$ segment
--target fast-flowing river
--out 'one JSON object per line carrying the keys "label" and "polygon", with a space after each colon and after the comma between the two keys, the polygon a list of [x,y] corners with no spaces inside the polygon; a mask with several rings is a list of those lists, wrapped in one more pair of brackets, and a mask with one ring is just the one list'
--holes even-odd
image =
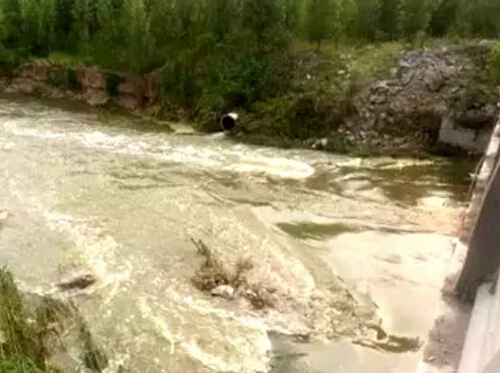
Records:
{"label": "fast-flowing river", "polygon": [[[360,159],[304,150],[281,150],[236,144],[223,137],[187,134],[180,125],[174,132],[160,132],[133,119],[34,100],[0,98],[0,206],[9,212],[9,219],[0,231],[0,264],[7,264],[24,287],[40,293],[54,293],[54,286],[62,278],[84,271],[96,276],[96,285],[72,295],[95,337],[110,358],[110,371],[121,365],[131,372],[266,372],[272,370],[326,372],[411,372],[419,353],[383,354],[350,344],[352,338],[364,338],[363,323],[375,314],[382,319],[384,330],[398,335],[427,337],[451,249],[450,240],[458,225],[460,204],[466,197],[472,163],[453,163],[444,160]],[[213,297],[196,289],[191,280],[203,261],[190,239],[202,240],[228,269],[242,259],[252,263],[248,281],[272,294],[274,306],[256,310],[244,297],[232,301]],[[298,357],[276,363],[272,351],[283,347],[277,335],[315,335],[310,344],[298,347]],[[323,342],[338,337],[334,343]]]}

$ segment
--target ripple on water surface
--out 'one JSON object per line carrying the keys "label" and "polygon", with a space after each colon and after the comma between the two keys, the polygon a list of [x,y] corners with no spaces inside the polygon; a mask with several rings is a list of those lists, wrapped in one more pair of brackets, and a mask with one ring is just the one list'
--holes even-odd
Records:
{"label": "ripple on water surface", "polygon": [[[323,253],[337,249],[335,258],[345,268],[355,268],[341,261],[348,257],[342,246],[349,242],[357,251],[371,231],[396,235],[424,231],[444,233],[449,229],[437,226],[438,219],[449,221],[464,194],[463,173],[452,171],[456,166],[443,161],[430,162],[380,159],[372,160],[354,159],[301,150],[282,150],[236,145],[224,139],[146,132],[132,126],[117,126],[91,113],[69,112],[42,105],[13,102],[0,108],[0,196],[19,218],[14,218],[0,235],[1,260],[9,259],[23,280],[48,292],[52,289],[46,281],[36,280],[37,273],[50,273],[56,279],[61,268],[92,270],[100,280],[92,290],[75,298],[97,337],[113,353],[116,365],[120,362],[136,371],[203,372],[208,371],[257,372],[268,371],[271,360],[268,329],[287,334],[316,334],[320,336],[364,336],[362,322],[375,316],[372,299],[354,298],[344,283],[334,276],[335,267]],[[193,288],[191,278],[202,262],[190,242],[191,237],[204,240],[213,250],[214,255],[231,270],[242,256],[255,263],[246,280],[254,286],[269,288],[275,296],[275,308],[255,311],[246,300],[232,302],[211,298]],[[43,256],[54,262],[43,271],[37,270],[37,260]],[[369,251],[362,261],[367,269],[378,257]],[[37,245],[38,256],[21,254],[30,246]],[[7,245],[14,245],[16,253],[7,254]]]}

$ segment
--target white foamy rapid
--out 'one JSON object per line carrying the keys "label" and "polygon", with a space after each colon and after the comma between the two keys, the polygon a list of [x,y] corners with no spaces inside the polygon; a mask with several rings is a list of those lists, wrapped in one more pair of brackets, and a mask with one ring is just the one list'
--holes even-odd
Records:
{"label": "white foamy rapid", "polygon": [[[178,144],[172,143],[172,140],[165,139],[161,143],[155,138],[150,135],[143,135],[138,138],[132,138],[125,135],[115,135],[99,131],[83,132],[59,132],[51,130],[41,130],[33,128],[22,128],[12,125],[9,130],[14,136],[31,137],[46,140],[60,140],[77,142],[89,149],[137,156],[150,157],[160,161],[197,166],[240,173],[261,174],[286,179],[304,179],[314,175],[315,168],[304,162],[286,158],[270,156],[256,153],[254,149],[250,149],[240,146],[230,146],[225,143],[223,147],[215,141],[205,142],[206,147]],[[223,140],[222,136],[215,137],[211,135],[211,140]]]}

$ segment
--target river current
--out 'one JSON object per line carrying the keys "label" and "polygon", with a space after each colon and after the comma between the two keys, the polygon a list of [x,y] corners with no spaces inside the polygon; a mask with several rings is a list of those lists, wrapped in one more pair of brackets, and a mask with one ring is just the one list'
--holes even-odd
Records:
{"label": "river current", "polygon": [[[458,228],[460,207],[465,200],[472,163],[437,159],[424,161],[386,158],[362,159],[304,150],[283,150],[237,144],[222,136],[196,135],[175,124],[172,132],[158,131],[136,119],[37,100],[0,98],[0,206],[9,212],[9,220],[0,232],[0,263],[8,265],[24,288],[43,294],[55,292],[55,283],[78,272],[91,273],[98,279],[94,287],[69,295],[76,302],[96,339],[110,356],[110,372],[121,366],[132,372],[267,372],[273,368],[274,335],[315,335],[309,347],[302,348],[310,372],[410,372],[418,354],[402,362],[399,357],[369,355],[348,343],[351,339],[365,336],[362,323],[377,316],[388,332],[426,338],[451,250],[450,239]],[[276,301],[275,307],[257,310],[244,299],[230,301],[205,294],[194,287],[191,279],[203,262],[190,239],[202,240],[228,268],[243,258],[254,265],[248,276],[253,285],[271,290]],[[333,338],[344,347],[340,349],[325,342]]]}

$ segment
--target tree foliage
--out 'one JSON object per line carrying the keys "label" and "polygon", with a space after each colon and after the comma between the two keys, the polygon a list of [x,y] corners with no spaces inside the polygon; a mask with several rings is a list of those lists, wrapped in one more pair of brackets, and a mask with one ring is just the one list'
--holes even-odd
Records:
{"label": "tree foliage", "polygon": [[377,39],[380,35],[379,23],[380,9],[380,0],[356,0],[357,4],[356,31],[356,37],[365,40],[372,41]]}
{"label": "tree foliage", "polygon": [[480,35],[490,37],[498,36],[500,29],[500,2],[496,0],[461,0],[459,10],[459,20],[462,31],[469,35]]}
{"label": "tree foliage", "polygon": [[379,17],[379,23],[380,35],[383,39],[390,40],[394,40],[399,37],[400,25],[400,20],[402,0],[380,0]]}
{"label": "tree foliage", "polygon": [[333,36],[337,36],[340,31],[338,26],[339,24],[339,11],[336,0],[309,0],[307,11],[307,29],[309,41],[316,43],[318,50],[322,41]]}
{"label": "tree foliage", "polygon": [[404,38],[412,40],[420,32],[426,32],[430,19],[430,9],[429,0],[402,0],[401,4],[400,23],[401,33]]}
{"label": "tree foliage", "polygon": [[290,44],[295,39],[305,39],[319,47],[323,41],[365,42],[400,39],[411,40],[420,35],[442,36],[454,32],[473,37],[494,37],[500,34],[500,1],[496,0],[0,0],[0,60],[2,64],[16,56],[45,56],[52,52],[62,52],[75,55],[86,63],[97,65],[110,70],[142,73],[157,69],[162,70],[165,93],[200,107],[199,102],[210,103],[220,111],[223,106],[238,105],[249,107],[258,99],[276,94],[288,84],[289,74],[283,73]]}

